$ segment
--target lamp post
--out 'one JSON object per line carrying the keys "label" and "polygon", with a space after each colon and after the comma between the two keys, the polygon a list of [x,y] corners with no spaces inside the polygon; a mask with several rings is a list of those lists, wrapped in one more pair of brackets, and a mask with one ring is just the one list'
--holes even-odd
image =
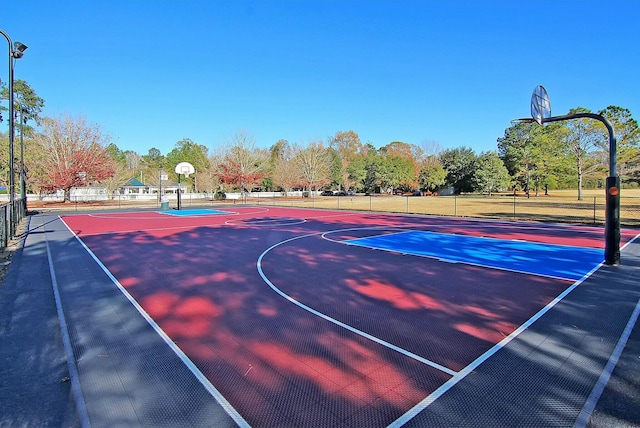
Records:
{"label": "lamp post", "polygon": [[24,119],[23,117],[24,109],[21,103],[19,105],[20,109],[19,111],[20,133],[20,193],[20,197],[22,201],[24,211],[26,212],[26,173],[24,163]]}
{"label": "lamp post", "polygon": [[14,81],[14,60],[22,57],[23,53],[27,46],[19,42],[13,43],[9,35],[1,29],[0,33],[4,36],[8,43],[9,49],[9,82],[8,86],[9,96],[9,202],[10,206],[9,211],[10,235],[13,236],[15,232],[15,212],[14,208],[15,192],[15,177],[14,154],[14,91],[13,87]]}

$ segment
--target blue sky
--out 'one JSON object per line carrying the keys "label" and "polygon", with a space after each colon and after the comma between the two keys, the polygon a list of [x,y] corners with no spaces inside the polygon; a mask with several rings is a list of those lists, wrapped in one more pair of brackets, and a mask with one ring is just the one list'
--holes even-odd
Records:
{"label": "blue sky", "polygon": [[[635,118],[640,119],[640,34],[637,30],[640,3],[636,0],[540,0],[536,1],[472,0],[371,1],[359,0],[218,1],[174,0],[88,0],[82,1],[20,0],[1,4],[0,27],[14,39],[30,46],[15,68],[16,79],[25,79],[46,102],[45,116],[80,115],[101,127],[121,149],[146,154],[152,146],[166,154],[184,137],[211,148],[223,144],[241,129],[254,136],[258,146],[267,148],[282,138],[298,144],[328,138],[338,131],[355,130],[363,141],[379,147],[396,140],[419,145],[436,143],[443,148],[469,146],[478,153],[495,149],[511,119],[528,116],[531,92],[540,83],[549,91],[553,115],[566,114],[570,108],[581,106],[597,111],[613,104],[630,109]],[[7,66],[0,66],[0,79],[7,81]]]}

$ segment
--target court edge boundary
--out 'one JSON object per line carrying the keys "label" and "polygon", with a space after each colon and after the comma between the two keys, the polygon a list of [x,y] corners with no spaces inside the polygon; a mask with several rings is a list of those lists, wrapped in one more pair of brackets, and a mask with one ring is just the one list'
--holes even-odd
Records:
{"label": "court edge boundary", "polygon": [[249,424],[204,375],[182,350],[171,339],[162,329],[146,312],[97,257],[75,233],[68,226],[61,216],[57,216],[68,230],[115,285],[154,330],[194,375],[198,380],[239,427],[250,428]]}

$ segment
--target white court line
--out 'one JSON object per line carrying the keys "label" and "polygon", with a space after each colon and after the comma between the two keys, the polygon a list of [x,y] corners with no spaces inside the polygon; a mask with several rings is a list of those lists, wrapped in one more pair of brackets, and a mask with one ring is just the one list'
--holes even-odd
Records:
{"label": "white court line", "polygon": [[231,418],[242,428],[250,428],[249,424],[214,386],[181,349],[171,339],[154,320],[127,291],[95,255],[62,219],[60,218],[62,222],[81,245],[135,308],[163,340],[193,374],[196,378],[214,398]]}
{"label": "white court line", "polygon": [[257,261],[257,269],[260,275],[267,285],[278,294],[290,302],[310,313],[358,335],[395,351],[413,359],[450,375],[454,376],[457,372],[439,364],[392,344],[333,318],[306,305],[296,300],[279,289],[270,281],[262,269],[262,260],[267,253],[279,246],[292,241],[319,235],[331,232],[317,232],[314,233],[295,237],[285,240],[273,245],[264,251],[259,257]]}
{"label": "white court line", "polygon": [[254,218],[234,220],[229,220],[225,221],[225,225],[242,226],[254,226],[258,227],[265,226],[286,226],[306,223],[308,221],[304,218],[288,218],[283,217],[279,218],[271,218],[267,219],[263,218],[253,219]]}

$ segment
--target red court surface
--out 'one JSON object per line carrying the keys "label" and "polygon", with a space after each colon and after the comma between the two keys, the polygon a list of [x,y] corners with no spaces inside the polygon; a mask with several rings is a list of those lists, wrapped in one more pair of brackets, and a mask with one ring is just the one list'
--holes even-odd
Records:
{"label": "red court surface", "polygon": [[[174,216],[159,212],[103,213],[63,216],[67,225],[153,321],[172,340],[228,403],[238,419],[252,426],[386,426],[435,400],[442,389],[469,374],[575,283],[571,281],[373,249],[343,245],[338,241],[366,234],[398,230],[418,230],[594,248],[603,247],[602,229],[561,225],[277,208],[235,207],[213,215]],[[622,231],[623,244],[635,237],[636,231]]]}

